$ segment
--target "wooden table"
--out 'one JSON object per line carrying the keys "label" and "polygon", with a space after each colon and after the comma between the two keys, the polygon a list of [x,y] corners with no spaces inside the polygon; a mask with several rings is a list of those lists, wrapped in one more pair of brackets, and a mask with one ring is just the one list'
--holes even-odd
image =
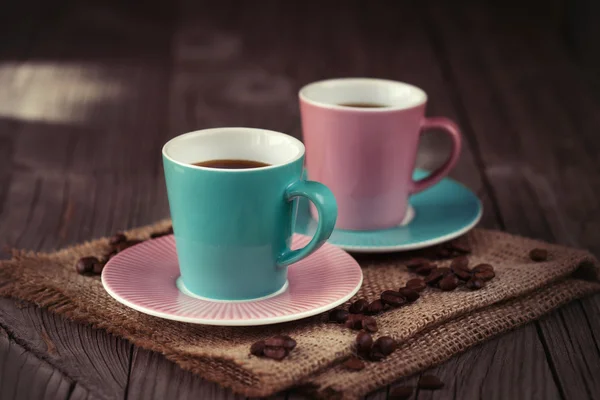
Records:
{"label": "wooden table", "polygon": [[[161,145],[169,138],[186,131],[216,126],[245,126],[269,128],[301,137],[296,91],[303,84],[323,78],[341,76],[373,76],[407,81],[425,89],[429,95],[428,115],[446,115],[461,125],[465,141],[463,156],[452,175],[478,193],[486,209],[481,226],[586,248],[600,256],[600,92],[597,78],[575,63],[561,33],[563,12],[551,2],[530,5],[532,13],[491,6],[401,2],[279,2],[275,1],[149,2],[140,8],[120,1],[0,1],[0,241],[14,247],[47,251],[169,216],[160,157]],[[142,350],[118,338],[9,299],[0,299],[0,399],[110,399],[239,398],[178,368],[157,354]],[[600,299],[599,295],[569,304],[539,320],[465,352],[431,371],[445,381],[448,389],[435,393],[418,393],[417,398],[494,399],[600,399]],[[431,169],[443,161],[449,145],[435,133],[423,138],[418,166]],[[368,398],[385,399],[386,387]],[[298,398],[289,392],[276,398]]]}

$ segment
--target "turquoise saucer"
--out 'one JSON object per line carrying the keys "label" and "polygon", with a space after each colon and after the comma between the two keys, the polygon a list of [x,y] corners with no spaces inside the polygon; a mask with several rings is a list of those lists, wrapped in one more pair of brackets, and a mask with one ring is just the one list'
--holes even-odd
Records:
{"label": "turquoise saucer", "polygon": [[[365,231],[335,230],[327,242],[352,252],[375,253],[414,250],[438,244],[462,235],[474,227],[482,217],[482,205],[476,195],[470,190],[461,184],[447,177],[431,188],[412,196],[409,202],[414,212],[413,218],[401,226],[383,230]],[[298,205],[298,212],[295,231],[300,234],[313,235],[317,225],[310,215],[308,202],[304,199],[300,199]],[[427,171],[417,169],[414,174],[414,179],[419,179],[429,175]]]}

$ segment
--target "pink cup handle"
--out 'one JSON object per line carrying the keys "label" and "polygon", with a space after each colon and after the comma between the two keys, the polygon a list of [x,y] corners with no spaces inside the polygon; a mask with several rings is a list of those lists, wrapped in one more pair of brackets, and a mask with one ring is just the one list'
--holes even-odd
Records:
{"label": "pink cup handle", "polygon": [[461,148],[461,135],[459,129],[455,123],[448,119],[443,117],[425,118],[421,126],[421,134],[424,134],[426,129],[435,128],[441,128],[449,135],[452,140],[452,149],[450,155],[443,165],[423,179],[412,182],[411,194],[417,193],[424,190],[437,183],[448,174],[458,161]]}

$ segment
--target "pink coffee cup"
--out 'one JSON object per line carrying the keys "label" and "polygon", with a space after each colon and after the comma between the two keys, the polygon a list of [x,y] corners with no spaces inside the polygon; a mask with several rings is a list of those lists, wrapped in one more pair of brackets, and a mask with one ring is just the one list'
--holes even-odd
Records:
{"label": "pink coffee cup", "polygon": [[[331,189],[338,202],[338,216],[336,228],[348,230],[373,230],[391,228],[401,224],[407,212],[409,196],[433,186],[448,174],[459,158],[461,143],[460,131],[454,122],[444,117],[425,118],[424,114],[428,95],[423,90],[405,83],[387,80],[366,78],[342,78],[315,82],[303,87],[299,93],[302,125],[306,154],[306,169],[311,180],[319,181]],[[445,163],[426,178],[416,181],[412,179],[420,136],[429,128],[440,128],[452,138],[452,149]],[[349,106],[347,104],[376,105],[381,107],[367,107]]]}

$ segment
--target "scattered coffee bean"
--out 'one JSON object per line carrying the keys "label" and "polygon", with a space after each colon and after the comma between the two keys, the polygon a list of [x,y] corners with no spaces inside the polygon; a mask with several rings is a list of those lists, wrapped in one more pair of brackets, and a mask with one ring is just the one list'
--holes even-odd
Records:
{"label": "scattered coffee bean", "polygon": [[348,315],[349,315],[348,311],[341,309],[335,309],[329,312],[329,321],[339,323],[344,323],[348,319]]}
{"label": "scattered coffee bean", "polygon": [[363,299],[359,299],[352,303],[349,308],[349,312],[352,314],[361,314],[365,311],[369,304],[367,300]]}
{"label": "scattered coffee bean", "polygon": [[381,301],[385,304],[387,304],[391,306],[396,307],[403,305],[406,303],[406,299],[398,292],[391,290],[387,290],[381,293]]}
{"label": "scattered coffee bean", "polygon": [[479,279],[484,281],[488,281],[494,278],[495,276],[495,272],[492,270],[486,270],[478,272],[477,272],[474,274],[473,275],[474,278]]}
{"label": "scattered coffee bean", "polygon": [[482,289],[485,285],[484,281],[476,278],[472,278],[466,283],[466,287],[472,290],[477,290]]}
{"label": "scattered coffee bean", "polygon": [[488,271],[493,271],[494,269],[492,265],[484,263],[483,263],[475,266],[471,271],[474,274],[479,272]]}
{"label": "scattered coffee bean", "polygon": [[356,347],[358,352],[362,354],[369,354],[370,351],[373,345],[373,339],[370,333],[366,332],[359,332],[356,338]]}
{"label": "scattered coffee bean", "polygon": [[443,274],[443,276],[445,276],[453,273],[449,267],[441,267],[436,270]]}
{"label": "scattered coffee bean", "polygon": [[250,353],[256,356],[262,357],[263,356],[263,352],[265,348],[265,342],[264,340],[260,340],[251,345],[250,352]]}
{"label": "scattered coffee bean", "polygon": [[449,274],[449,275],[444,276],[438,283],[439,288],[444,291],[451,291],[457,288],[458,286],[459,281],[457,277],[453,274]]}
{"label": "scattered coffee bean", "polygon": [[421,266],[428,264],[429,264],[429,260],[428,260],[424,258],[415,258],[406,262],[406,266],[407,268],[412,270],[416,269]]}
{"label": "scattered coffee bean", "polygon": [[458,252],[464,254],[468,254],[472,252],[470,245],[465,242],[456,241],[449,243],[449,247],[456,252]]}
{"label": "scattered coffee bean", "polygon": [[406,283],[405,287],[416,291],[419,292],[423,291],[426,287],[426,285],[423,279],[418,278],[414,278],[406,282]]}
{"label": "scattered coffee bean", "polygon": [[398,386],[390,390],[388,397],[389,400],[405,400],[409,399],[413,392],[413,388],[409,386]]}
{"label": "scattered coffee bean", "polygon": [[531,250],[529,254],[530,259],[536,262],[539,262],[546,261],[548,257],[548,251],[544,249],[536,248],[532,250]]}
{"label": "scattered coffee bean", "polygon": [[93,270],[91,271],[95,274],[100,275],[102,272],[105,265],[106,264],[102,262],[98,262],[93,265]]}
{"label": "scattered coffee bean", "polygon": [[412,289],[407,287],[403,287],[398,290],[398,294],[399,293],[409,302],[413,302],[417,300],[420,296],[418,292]]}
{"label": "scattered coffee bean", "polygon": [[290,351],[294,349],[296,347],[297,343],[294,339],[289,336],[285,335],[283,336],[282,336],[284,340],[283,346],[286,350]]}
{"label": "scattered coffee bean", "polygon": [[435,269],[437,270],[434,270],[428,275],[424,278],[425,283],[430,286],[436,286],[439,281],[441,280],[444,275],[444,272],[439,270],[440,269]]}
{"label": "scattered coffee bean", "polygon": [[418,386],[420,389],[429,390],[436,390],[441,389],[444,385],[444,383],[437,377],[433,375],[423,375],[419,380]]}
{"label": "scattered coffee bean", "polygon": [[353,371],[359,371],[365,368],[365,365],[363,361],[356,357],[351,357],[342,364],[342,366],[346,369]]}
{"label": "scattered coffee bean", "polygon": [[89,274],[93,273],[94,267],[94,265],[99,263],[99,260],[95,257],[81,257],[76,264],[76,271],[80,274]]}
{"label": "scattered coffee bean", "polygon": [[377,339],[373,345],[373,348],[375,348],[381,353],[386,356],[394,352],[396,348],[397,345],[395,340],[389,336],[382,336]]}
{"label": "scattered coffee bean", "polygon": [[114,234],[113,236],[109,238],[109,244],[113,246],[114,246],[122,242],[124,242],[128,239],[127,238],[124,234],[119,232],[119,233]]}
{"label": "scattered coffee bean", "polygon": [[423,276],[427,276],[428,275],[438,267],[434,264],[432,264],[428,263],[430,264],[425,264],[419,267],[415,270],[416,273]]}
{"label": "scattered coffee bean", "polygon": [[463,269],[455,267],[451,267],[453,272],[456,277],[463,281],[466,281],[470,279],[472,275],[471,271],[467,268]]}
{"label": "scattered coffee bean", "polygon": [[288,353],[285,348],[281,347],[273,347],[265,346],[263,350],[263,353],[265,357],[275,360],[280,361],[287,356]]}
{"label": "scattered coffee bean", "polygon": [[350,314],[347,319],[345,323],[346,327],[351,329],[358,330],[362,328],[362,319],[365,317],[361,314]]}
{"label": "scattered coffee bean", "polygon": [[286,338],[283,336],[279,335],[271,337],[265,340],[265,345],[271,347],[284,347],[285,341],[286,343]]}
{"label": "scattered coffee bean", "polygon": [[365,312],[366,314],[373,315],[377,314],[383,311],[384,307],[383,301],[379,300],[375,300],[369,304]]}
{"label": "scattered coffee bean", "polygon": [[141,240],[126,240],[126,241],[118,243],[115,247],[116,250],[120,252],[128,248],[138,244],[142,242]]}
{"label": "scattered coffee bean", "polygon": [[385,355],[378,349],[377,349],[374,347],[369,354],[369,356],[368,358],[372,361],[380,361],[384,359],[385,357]]}
{"label": "scattered coffee bean", "polygon": [[115,249],[113,249],[103,255],[102,257],[102,261],[106,263],[107,262],[118,253],[117,252]]}
{"label": "scattered coffee bean", "polygon": [[442,247],[436,250],[436,256],[439,258],[449,258],[451,257],[453,253],[450,248]]}
{"label": "scattered coffee bean", "polygon": [[454,259],[451,264],[450,267],[453,271],[456,269],[460,269],[465,270],[463,269],[468,269],[469,259],[465,256],[461,256]]}
{"label": "scattered coffee bean", "polygon": [[369,316],[365,316],[362,320],[362,327],[365,331],[372,332],[377,332],[378,328],[376,320],[372,317]]}

